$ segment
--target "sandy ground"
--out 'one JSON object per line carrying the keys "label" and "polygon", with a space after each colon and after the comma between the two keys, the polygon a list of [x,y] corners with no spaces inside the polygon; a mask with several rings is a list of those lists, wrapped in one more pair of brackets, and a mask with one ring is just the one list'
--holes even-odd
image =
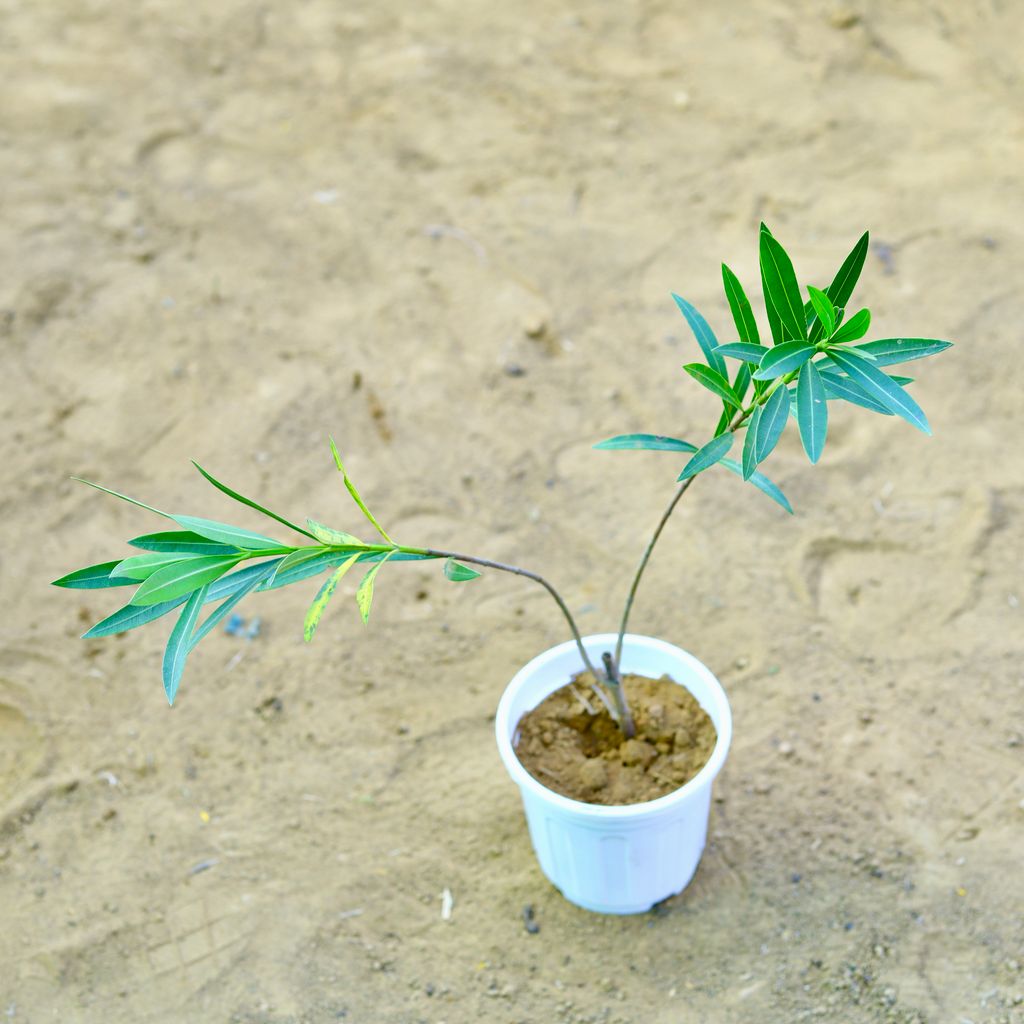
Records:
{"label": "sandy ground", "polygon": [[[1021,3],[597,3],[213,3],[3,0],[0,18],[0,342],[2,349],[0,704],[0,1019],[13,1022],[322,1024],[779,1021],[1018,1022],[1024,1020],[1024,731],[1021,651],[1021,268],[1024,263],[1022,77],[1013,41],[1024,37]],[[153,517],[68,481],[77,472],[170,508],[264,529],[195,476],[189,458],[284,512],[358,529],[324,442],[333,433],[371,503],[403,542],[448,544],[548,571],[592,633],[613,626],[630,571],[680,469],[672,455],[592,453],[594,440],[631,429],[700,435],[715,418],[714,402],[678,370],[697,351],[668,295],[683,292],[729,335],[717,265],[724,258],[750,283],[762,216],[792,251],[805,279],[823,284],[865,226],[876,240],[858,295],[876,314],[873,334],[951,337],[959,347],[913,369],[936,436],[853,409],[836,412],[823,464],[812,470],[791,437],[770,464],[798,510],[794,519],[725,473],[701,480],[670,527],[636,609],[635,628],[688,647],[719,674],[733,699],[737,738],[717,790],[710,845],[693,886],[652,915],[610,920],[571,907],[541,876],[491,736],[502,686],[525,660],[566,636],[546,595],[523,580],[490,577],[456,588],[433,567],[399,566],[381,577],[370,629],[359,626],[348,587],[305,648],[300,625],[313,583],[243,604],[264,626],[256,641],[215,634],[195,653],[172,711],[158,681],[165,626],[88,644],[77,636],[121,595],[53,590],[46,582],[79,565],[121,556],[124,539],[160,526]],[[525,931],[523,905],[533,905],[540,932]],[[443,889],[455,897],[451,920],[440,919]]]}

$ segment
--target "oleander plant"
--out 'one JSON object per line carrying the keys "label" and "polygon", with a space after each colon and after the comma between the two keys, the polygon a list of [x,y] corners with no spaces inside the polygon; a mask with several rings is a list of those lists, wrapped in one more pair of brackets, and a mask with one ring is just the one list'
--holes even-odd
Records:
{"label": "oleander plant", "polygon": [[[627,593],[614,651],[604,652],[600,667],[591,662],[568,604],[550,582],[537,572],[470,554],[398,543],[388,534],[350,479],[333,439],[330,450],[349,495],[376,537],[369,541],[309,519],[297,524],[234,490],[195,464],[205,480],[230,498],[258,512],[298,537],[290,543],[215,520],[166,512],[89,481],[81,481],[168,520],[172,528],[128,540],[137,553],[74,571],[53,582],[57,586],[75,589],[134,588],[128,603],[88,629],[83,638],[97,638],[128,631],[176,613],[164,653],[162,673],[166,698],[173,704],[189,653],[249,594],[297,584],[329,573],[312,600],[304,622],[304,639],[310,642],[339,582],[359,563],[364,571],[355,595],[359,616],[368,623],[378,573],[407,561],[440,561],[446,579],[462,583],[479,577],[483,568],[530,578],[548,591],[566,622],[598,695],[627,737],[634,731],[619,672],[623,639],[639,585],[656,544],[677,505],[698,476],[721,467],[757,488],[791,514],[793,508],[779,487],[760,471],[793,421],[809,462],[818,463],[826,443],[831,405],[853,405],[880,415],[900,417],[925,434],[931,433],[926,416],[907,390],[913,378],[889,374],[885,368],[935,355],[951,346],[951,342],[914,336],[865,341],[872,317],[866,308],[850,312],[850,300],[869,251],[869,234],[862,235],[826,289],[808,286],[806,299],[786,250],[763,224],[759,236],[759,266],[770,337],[763,341],[750,302],[736,275],[723,263],[722,278],[737,338],[721,345],[704,317],[686,299],[672,295],[695,337],[704,359],[683,366],[687,374],[721,401],[721,411],[711,436],[699,443],[660,434],[620,434],[594,446],[603,450],[653,450],[686,456],[673,493],[642,554]],[[203,618],[207,604],[217,605]]]}

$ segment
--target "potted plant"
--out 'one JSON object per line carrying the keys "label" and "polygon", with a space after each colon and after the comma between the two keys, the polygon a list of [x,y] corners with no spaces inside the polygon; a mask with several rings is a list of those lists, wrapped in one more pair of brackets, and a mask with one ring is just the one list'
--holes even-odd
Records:
{"label": "potted plant", "polygon": [[[759,262],[771,344],[763,344],[748,298],[735,274],[723,264],[723,282],[738,339],[721,346],[702,315],[682,297],[673,296],[704,356],[683,369],[721,401],[721,413],[710,437],[700,443],[658,434],[623,434],[597,444],[598,449],[672,452],[685,457],[676,487],[646,546],[630,584],[617,632],[584,637],[563,597],[547,579],[531,570],[464,553],[395,542],[371,511],[347,473],[333,439],[329,445],[344,486],[376,535],[369,541],[309,519],[297,524],[244,496],[195,465],[211,485],[301,537],[296,544],[197,516],[167,513],[98,485],[103,490],[169,520],[170,528],[128,541],[139,553],[77,570],[54,582],[57,586],[84,589],[135,587],[129,602],[84,633],[89,639],[124,632],[176,612],[163,659],[163,684],[168,701],[173,704],[189,652],[251,592],[273,590],[329,573],[305,614],[304,637],[310,642],[339,581],[360,562],[365,572],[355,594],[360,617],[368,622],[378,573],[403,561],[440,560],[446,578],[457,583],[476,579],[484,568],[526,576],[546,589],[567,624],[571,640],[535,657],[510,681],[495,717],[500,757],[521,791],[531,835],[542,869],[568,899],[588,909],[614,913],[640,912],[684,888],[696,870],[705,842],[712,782],[727,756],[732,728],[728,699],[714,675],[692,655],[661,640],[627,633],[637,589],[666,522],[699,475],[721,467],[753,485],[791,514],[787,497],[760,469],[793,419],[810,463],[818,463],[826,442],[830,402],[843,402],[906,420],[928,435],[926,416],[905,388],[912,380],[887,373],[884,368],[943,352],[951,343],[932,339],[894,338],[865,342],[870,311],[846,312],[869,247],[864,233],[825,290],[809,287],[806,301],[783,245],[762,224],[759,238]],[[728,458],[742,433],[739,458]]]}

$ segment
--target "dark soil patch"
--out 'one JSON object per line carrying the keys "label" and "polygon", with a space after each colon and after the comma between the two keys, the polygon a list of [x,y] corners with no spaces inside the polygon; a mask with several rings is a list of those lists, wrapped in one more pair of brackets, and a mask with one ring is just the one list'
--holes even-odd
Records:
{"label": "dark soil patch", "polygon": [[689,692],[666,675],[657,680],[635,675],[624,676],[625,691],[636,725],[636,737],[627,740],[591,688],[589,672],[575,677],[573,683],[553,693],[520,720],[516,755],[530,774],[549,789],[582,802],[609,805],[636,804],[667,795],[694,777],[708,760],[718,738],[713,722]]}

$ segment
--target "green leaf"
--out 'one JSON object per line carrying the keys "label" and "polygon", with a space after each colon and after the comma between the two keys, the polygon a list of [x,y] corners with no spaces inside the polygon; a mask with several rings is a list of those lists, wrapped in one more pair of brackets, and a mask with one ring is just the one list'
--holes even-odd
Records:
{"label": "green leaf", "polygon": [[707,389],[711,391],[728,404],[737,409],[742,408],[742,403],[733,390],[726,377],[717,371],[699,363],[694,363],[683,366],[684,370]]}
{"label": "green leaf", "polygon": [[317,575],[330,568],[335,568],[351,556],[353,552],[326,551],[319,555],[291,566],[285,570],[279,570],[275,576],[261,584],[259,590],[264,591],[276,589],[299,582]]}
{"label": "green leaf", "polygon": [[276,564],[262,564],[260,573],[255,575],[226,600],[213,612],[209,616],[195,632],[190,641],[189,650],[193,649],[238,603],[261,583],[272,575],[276,568]]}
{"label": "green leaf", "polygon": [[[865,231],[845,260],[826,291],[827,296],[835,308],[840,310],[847,306],[864,264],[869,246],[869,233]],[[813,344],[822,338],[823,330],[820,320],[811,327],[809,339]]]}
{"label": "green leaf", "polygon": [[797,419],[802,443],[811,464],[816,464],[822,453],[826,439],[828,418],[827,397],[821,375],[813,362],[808,362],[801,369],[796,390]]}
{"label": "green leaf", "polygon": [[756,430],[752,427],[754,450],[753,454],[755,465],[764,462],[774,449],[780,439],[787,422],[791,402],[788,389],[780,386],[774,391],[761,408],[761,416],[757,419]]}
{"label": "green leaf", "polygon": [[687,479],[712,466],[726,455],[732,446],[734,436],[731,432],[715,437],[700,448],[687,463],[679,477],[680,481]]}
{"label": "green leaf", "polygon": [[773,329],[776,345],[789,340],[804,340],[806,336],[806,325],[800,288],[789,256],[768,230],[762,230],[760,237],[760,261],[766,304],[775,311],[777,322]]}
{"label": "green leaf", "polygon": [[692,304],[673,292],[672,297],[687,321],[704,355],[707,364],[724,377],[728,375],[724,359],[717,355],[715,350],[718,346],[717,340],[708,323]]}
{"label": "green leaf", "polygon": [[717,437],[726,432],[732,421],[735,410],[727,404],[723,403],[723,409],[716,426],[713,436]]}
{"label": "green leaf", "polygon": [[389,544],[394,543],[366,505],[354,484],[350,479],[345,469],[333,438],[329,438],[331,451],[337,468],[342,474],[345,487],[365,516],[378,532]]}
{"label": "green leaf", "polygon": [[479,577],[481,573],[450,558],[445,561],[444,568],[444,575],[449,581],[459,582],[471,580]]}
{"label": "green leaf", "polygon": [[[148,606],[126,605],[97,623],[83,635],[83,639],[99,638],[131,630],[163,616],[186,601],[186,595],[171,600]],[[209,587],[206,602],[215,601],[234,593],[254,575],[262,574],[264,570],[276,567],[278,559],[249,566],[235,573],[220,578]]]}
{"label": "green leaf", "polygon": [[110,495],[114,496],[131,504],[166,518],[171,518],[171,516],[153,507],[121,493],[84,479],[76,477],[70,479],[80,482]]}
{"label": "green leaf", "polygon": [[227,524],[185,515],[171,515],[172,519],[184,528],[210,540],[244,550],[279,550],[285,546],[275,539]]}
{"label": "green leaf", "polygon": [[830,344],[837,344],[846,343],[858,340],[866,334],[869,328],[871,319],[870,309],[862,309],[842,325],[830,340]]}
{"label": "green leaf", "polygon": [[695,452],[698,447],[686,441],[660,435],[646,434],[629,434],[617,436],[595,444],[593,448],[601,450],[646,450]]}
{"label": "green leaf", "polygon": [[755,343],[738,342],[720,346],[715,350],[718,355],[725,357],[729,357],[752,363],[759,363],[766,353],[773,351],[769,348]]}
{"label": "green leaf", "polygon": [[359,558],[359,554],[353,554],[344,561],[321,587],[307,612],[304,623],[304,638],[307,643],[312,640],[321,617],[337,586],[340,581],[351,567]]}
{"label": "green leaf", "polygon": [[131,603],[137,605],[153,605],[185,594],[217,579],[237,564],[243,556],[193,556],[164,567],[144,581],[134,595]]}
{"label": "green leaf", "polygon": [[173,705],[190,647],[191,636],[207,593],[207,586],[202,586],[191,595],[186,603],[170,635],[165,651],[162,668],[164,688],[169,704]]}
{"label": "green leaf", "polygon": [[[857,346],[850,345],[840,350],[847,354],[851,355],[864,361],[873,363],[876,362],[874,355]],[[825,349],[826,354],[830,354],[834,346],[830,345]]]}
{"label": "green leaf", "polygon": [[742,452],[741,473],[744,480],[750,480],[755,471],[757,464],[755,453],[755,443],[758,427],[762,412],[762,405],[757,405],[754,410],[747,425]]}
{"label": "green leaf", "polygon": [[[754,471],[749,477],[749,482],[755,486],[777,503],[789,514],[793,514],[792,506],[780,488],[766,476],[758,471]],[[744,477],[742,466],[736,461],[725,457],[719,464],[742,478]]]}
{"label": "green leaf", "polygon": [[754,380],[771,380],[784,375],[800,367],[816,354],[816,348],[803,341],[790,341],[778,345],[769,351],[763,358],[759,367],[752,375]]}
{"label": "green leaf", "polygon": [[149,606],[126,605],[97,623],[82,635],[82,639],[94,639],[125,632],[157,619],[187,601],[186,595],[176,599]]}
{"label": "green leaf", "polygon": [[915,338],[894,338],[872,341],[856,347],[861,352],[867,352],[875,357],[875,365],[879,367],[907,362],[937,354],[952,346],[951,342],[933,339]]}
{"label": "green leaf", "polygon": [[242,495],[216,479],[192,459],[194,466],[206,480],[218,489],[236,501],[253,509],[263,514],[298,533],[308,537],[313,537],[307,530],[293,523],[252,500]]}
{"label": "green leaf", "polygon": [[[296,549],[279,561],[277,567],[277,572],[286,572],[296,566],[302,565],[320,557],[326,552],[323,546],[307,546]],[[274,576],[270,576],[271,582]]]}
{"label": "green leaf", "polygon": [[808,286],[811,304],[820,322],[824,325],[826,336],[831,336],[836,326],[836,312],[831,301],[825,293],[812,286]]}
{"label": "green leaf", "polygon": [[122,577],[132,581],[143,581],[158,570],[168,565],[189,557],[187,554],[168,552],[151,552],[144,554],[130,557],[122,560],[112,572],[111,577]]}
{"label": "green leaf", "polygon": [[871,397],[927,435],[932,433],[925,415],[916,402],[900,386],[870,363],[850,356],[847,349],[829,350],[829,357],[857,384]]}
{"label": "green leaf", "polygon": [[351,534],[333,529],[311,519],[307,519],[307,523],[315,539],[325,546],[365,546],[363,541]]}
{"label": "green leaf", "polygon": [[235,553],[237,549],[233,546],[225,545],[210,540],[192,531],[168,531],[144,535],[133,539],[128,542],[131,546],[145,550],[157,552],[173,552],[197,554],[224,554]]}
{"label": "green leaf", "polygon": [[374,590],[374,580],[380,569],[391,556],[391,551],[384,558],[373,566],[366,574],[360,583],[356,593],[356,600],[364,626],[368,623]]}
{"label": "green leaf", "polygon": [[52,582],[52,585],[70,589],[104,589],[114,587],[132,585],[131,580],[111,576],[112,571],[120,565],[120,561],[115,560],[86,567],[72,572]]}
{"label": "green leaf", "polygon": [[760,340],[757,324],[749,301],[739,280],[727,265],[723,263],[722,268],[723,285],[738,334],[742,341],[757,344]]}
{"label": "green leaf", "polygon": [[748,389],[751,379],[751,368],[746,362],[742,362],[738,368],[733,385],[733,389],[742,402]]}
{"label": "green leaf", "polygon": [[822,366],[820,372],[827,396],[830,400],[842,400],[880,414],[888,416],[893,415],[887,408],[873,399],[860,387],[847,377],[842,375],[837,371]]}

